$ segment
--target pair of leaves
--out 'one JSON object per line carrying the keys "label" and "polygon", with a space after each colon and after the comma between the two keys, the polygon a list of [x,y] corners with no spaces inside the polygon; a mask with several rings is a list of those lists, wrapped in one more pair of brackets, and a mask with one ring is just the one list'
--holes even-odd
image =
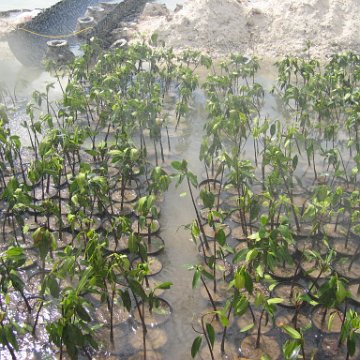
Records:
{"label": "pair of leaves", "polygon": [[[195,358],[199,351],[202,343],[202,336],[198,335],[194,340],[191,349],[191,354],[192,358]],[[206,331],[207,337],[209,341],[211,349],[212,350],[214,346],[215,338],[215,331],[213,327],[210,323],[207,323],[206,326]]]}

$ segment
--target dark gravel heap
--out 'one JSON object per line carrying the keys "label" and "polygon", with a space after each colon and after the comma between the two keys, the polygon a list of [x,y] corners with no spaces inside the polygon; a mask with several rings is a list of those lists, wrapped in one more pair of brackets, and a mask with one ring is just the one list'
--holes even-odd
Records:
{"label": "dark gravel heap", "polygon": [[[17,29],[8,34],[7,38],[10,48],[18,60],[23,64],[27,66],[39,66],[41,63],[47,51],[47,42],[51,39],[32,34],[21,29],[23,28],[36,33],[48,35],[62,35],[71,34],[75,29],[78,18],[84,16],[87,8],[89,6],[98,4],[99,0],[63,0],[42,12],[30,21],[22,25]],[[123,21],[127,21],[136,18],[142,11],[147,1],[145,0],[124,0],[116,6],[114,10],[105,16],[89,34],[89,36],[95,36],[103,39],[108,39],[107,35]],[[67,39],[70,46],[81,42],[77,37],[73,36]],[[104,40],[104,46],[111,46],[106,41]]]}

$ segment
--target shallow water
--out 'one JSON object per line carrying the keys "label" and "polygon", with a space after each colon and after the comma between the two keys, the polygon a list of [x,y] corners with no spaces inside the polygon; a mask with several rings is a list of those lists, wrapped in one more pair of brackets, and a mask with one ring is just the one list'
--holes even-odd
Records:
{"label": "shallow water", "polygon": [[[179,195],[188,190],[183,186],[177,189],[172,185],[165,196],[165,200],[161,205],[161,235],[165,242],[165,251],[158,256],[163,265],[162,271],[154,277],[157,282],[168,281],[174,282],[172,288],[164,293],[164,297],[172,305],[173,313],[169,321],[162,325],[161,329],[165,331],[168,337],[168,343],[162,348],[156,351],[162,355],[159,359],[169,360],[168,354],[177,354],[170,359],[190,359],[190,350],[192,342],[196,335],[192,329],[192,323],[196,325],[199,314],[207,306],[207,302],[200,296],[200,290],[191,288],[193,272],[188,270],[189,265],[201,263],[197,248],[193,243],[189,231],[184,229],[182,225],[191,223],[195,216],[189,194],[183,197]],[[202,91],[197,90],[194,95],[193,107],[189,119],[182,124],[181,129],[173,140],[172,145],[174,149],[173,154],[167,160],[166,167],[173,160],[187,159],[191,170],[201,179],[201,174],[205,171],[198,157],[202,136],[202,130],[207,117],[205,106],[205,97]],[[116,345],[110,352],[124,359],[131,355],[133,350],[124,350],[124,346],[135,337],[142,336],[140,327],[134,333],[134,325],[131,321],[125,328],[118,329]],[[33,74],[19,67],[19,77],[23,76],[28,77],[29,85],[22,97],[26,98],[26,92],[37,88],[41,89],[47,81],[53,81],[49,75],[42,73]],[[271,65],[265,65],[257,78],[268,91],[273,78],[273,70]],[[268,95],[263,108],[264,115],[273,116],[279,113],[274,97]],[[22,137],[26,141],[26,133],[18,123],[13,124],[22,132]],[[16,118],[19,123],[24,114],[21,110]],[[107,332],[102,339],[105,343],[109,340]],[[55,90],[54,97],[60,96],[60,92]],[[8,76],[7,81],[10,83],[15,80]],[[20,354],[19,359],[26,358],[26,354]],[[4,76],[10,72],[5,69]]]}
{"label": "shallow water", "polygon": [[[199,290],[192,291],[191,284],[193,273],[187,270],[188,265],[199,263],[200,259],[195,245],[191,242],[189,231],[184,230],[180,225],[190,223],[195,215],[188,195],[182,198],[178,195],[186,190],[183,186],[176,190],[173,185],[166,195],[166,200],[161,206],[161,234],[166,244],[165,252],[159,256],[164,266],[162,272],[154,277],[159,281],[170,281],[174,283],[173,288],[165,293],[164,298],[169,301],[173,309],[173,314],[169,321],[160,328],[168,334],[168,341],[165,347],[158,350],[164,360],[171,359],[190,359],[190,352],[191,344],[196,335],[191,326],[206,303],[199,295]],[[199,177],[204,170],[198,158],[203,126],[206,120],[205,99],[202,91],[196,91],[194,95],[194,102],[191,114],[178,138],[174,141],[175,153],[170,159],[187,159],[190,163],[190,167]],[[9,89],[18,88],[15,92],[25,106],[27,96],[35,89],[43,90],[45,83],[55,81],[50,76],[38,70],[32,70],[24,68],[12,58],[10,53],[6,59],[0,59],[0,80],[6,83]],[[273,84],[275,71],[271,64],[263,63],[256,80],[264,86],[267,93],[261,115],[274,119],[282,117],[281,108],[274,96],[267,94]],[[116,354],[124,354],[123,350],[124,344],[128,344],[130,338],[135,336],[129,323],[128,329],[119,330],[116,336],[117,344]],[[27,136],[19,124],[24,113],[21,109],[15,117],[17,121],[14,126],[25,141]],[[36,344],[39,352],[34,358],[42,358],[42,352],[41,344]],[[20,88],[23,81],[27,81],[27,86],[21,93]],[[60,97],[60,90],[54,90],[53,98]],[[19,358],[27,358],[29,354],[20,354]],[[127,354],[116,358],[126,359]],[[246,156],[252,156],[251,148]],[[277,331],[275,335],[284,337]],[[137,330],[137,335],[141,334],[141,330]],[[239,339],[239,334],[234,338]],[[167,1],[174,4],[174,1]],[[238,348],[239,343],[235,343]]]}

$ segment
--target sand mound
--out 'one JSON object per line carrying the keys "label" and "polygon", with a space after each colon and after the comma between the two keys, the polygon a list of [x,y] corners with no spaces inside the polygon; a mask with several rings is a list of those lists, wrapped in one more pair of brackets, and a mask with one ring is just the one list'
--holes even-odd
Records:
{"label": "sand mound", "polygon": [[306,47],[310,45],[309,53],[314,56],[323,57],[332,53],[344,50],[360,51],[360,1],[356,0],[209,0],[187,0],[182,9],[165,16],[143,16],[137,27],[138,33],[149,35],[153,32],[157,32],[160,39],[165,41],[166,45],[176,49],[193,48],[199,49],[214,55],[221,55],[231,52],[239,52],[250,55],[255,54],[265,57],[278,57],[286,54],[301,55]]}

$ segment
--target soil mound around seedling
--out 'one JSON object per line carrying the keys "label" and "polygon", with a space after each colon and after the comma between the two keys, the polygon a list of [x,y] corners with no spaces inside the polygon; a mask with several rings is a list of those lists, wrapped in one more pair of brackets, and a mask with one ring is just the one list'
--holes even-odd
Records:
{"label": "soil mound around seedling", "polygon": [[297,55],[304,54],[305,49],[310,55],[324,58],[328,55],[345,50],[360,51],[360,29],[357,25],[360,21],[360,2],[356,0],[279,0],[187,0],[182,7],[178,7],[175,11],[159,16],[150,16],[148,12],[142,16],[136,29],[140,35],[149,36],[154,32],[158,33],[160,40],[165,42],[166,46],[179,50],[187,48],[192,48],[204,51],[214,56],[220,56],[232,52],[276,58],[286,55]]}

